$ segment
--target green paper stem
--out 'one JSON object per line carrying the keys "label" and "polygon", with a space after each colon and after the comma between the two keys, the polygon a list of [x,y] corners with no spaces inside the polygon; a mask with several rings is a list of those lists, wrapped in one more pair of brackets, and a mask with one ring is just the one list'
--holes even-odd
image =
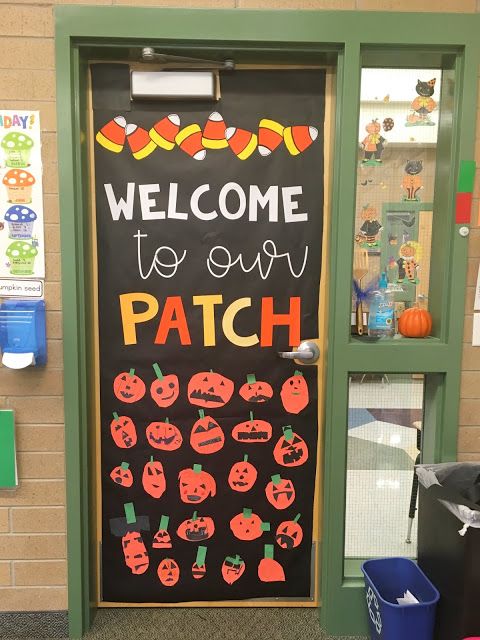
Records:
{"label": "green paper stem", "polygon": [[290,442],[293,440],[293,431],[291,425],[288,425],[283,427],[282,428],[284,435],[285,441],[286,439],[289,443]]}
{"label": "green paper stem", "polygon": [[132,367],[129,371],[129,375],[132,376],[136,375],[135,374],[135,369],[133,368]]}
{"label": "green paper stem", "polygon": [[150,456],[150,463],[153,463],[154,461],[154,456],[152,456],[154,455]]}
{"label": "green paper stem", "polygon": [[202,470],[202,465],[200,464],[195,464],[194,463],[193,468],[194,473],[200,473]]}
{"label": "green paper stem", "polygon": [[198,412],[198,413],[200,417],[200,419],[204,419],[205,417],[205,413],[203,409],[199,409]]}
{"label": "green paper stem", "polygon": [[261,527],[262,532],[269,532],[271,529],[270,522],[262,522]]}
{"label": "green paper stem", "polygon": [[210,373],[213,373],[213,369],[210,369]]}
{"label": "green paper stem", "polygon": [[280,474],[276,474],[271,476],[271,479],[274,485],[278,485],[282,480]]}
{"label": "green paper stem", "polygon": [[239,565],[244,563],[243,559],[237,554],[237,555],[233,557],[231,556],[227,556],[225,559],[226,562],[229,562],[235,565]]}
{"label": "green paper stem", "polygon": [[270,544],[266,544],[265,546],[264,544],[264,558],[269,559],[273,559],[274,557],[274,546]]}
{"label": "green paper stem", "polygon": [[120,466],[122,470],[128,470],[130,465],[126,462],[122,462]]}
{"label": "green paper stem", "polygon": [[156,377],[160,380],[162,380],[164,376],[158,364],[156,363],[155,362],[152,366],[156,375]]}
{"label": "green paper stem", "polygon": [[196,511],[194,511],[192,516],[191,520],[194,521],[198,519],[198,512]]}
{"label": "green paper stem", "polygon": [[169,516],[167,515],[162,515],[160,521],[159,526],[159,530],[165,530],[165,532],[168,528],[169,522]]}
{"label": "green paper stem", "polygon": [[297,370],[295,370],[294,375],[297,376],[302,376],[303,378],[303,373],[301,371]]}
{"label": "green paper stem", "polygon": [[125,503],[124,506],[124,510],[127,524],[133,524],[137,521],[135,512],[134,505],[131,501],[130,503]]}
{"label": "green paper stem", "polygon": [[293,522],[296,522],[294,523],[298,522],[299,518],[300,520],[301,515],[302,514],[298,513],[293,520]]}
{"label": "green paper stem", "polygon": [[247,382],[248,384],[252,384],[256,382],[256,378],[255,374],[247,374]]}
{"label": "green paper stem", "polygon": [[113,412],[113,416],[115,420],[119,420],[119,416],[117,412]]}
{"label": "green paper stem", "polygon": [[253,516],[252,515],[253,512],[251,508],[244,508],[242,514],[243,512],[243,517],[249,519]]}
{"label": "green paper stem", "polygon": [[197,566],[200,567],[204,565],[205,563],[207,551],[207,547],[199,545],[197,550],[196,561]]}
{"label": "green paper stem", "polygon": [[250,420],[251,421],[255,420],[254,419],[254,415],[252,411],[249,412]]}
{"label": "green paper stem", "polygon": [[168,417],[167,416],[164,420],[165,423],[168,424],[170,423],[168,422],[170,422]]}
{"label": "green paper stem", "polygon": [[245,454],[243,457],[243,462],[247,462],[248,460],[248,454]]}

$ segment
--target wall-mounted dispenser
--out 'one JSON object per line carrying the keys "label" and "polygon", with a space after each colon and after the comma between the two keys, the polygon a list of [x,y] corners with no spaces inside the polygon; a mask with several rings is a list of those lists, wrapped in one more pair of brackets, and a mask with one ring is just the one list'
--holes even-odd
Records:
{"label": "wall-mounted dispenser", "polygon": [[6,300],[0,304],[0,346],[2,353],[2,362],[4,366],[15,369],[20,369],[32,365],[46,365],[46,339],[45,304],[44,300]]}

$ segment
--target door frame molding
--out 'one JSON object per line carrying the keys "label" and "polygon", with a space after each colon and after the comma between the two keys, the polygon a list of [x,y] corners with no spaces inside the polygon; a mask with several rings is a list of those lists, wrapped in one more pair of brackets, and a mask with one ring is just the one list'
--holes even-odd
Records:
{"label": "door frame molding", "polygon": [[[454,460],[456,451],[467,256],[467,241],[458,234],[454,220],[456,180],[460,160],[473,159],[476,112],[480,14],[429,14],[340,11],[304,11],[194,10],[127,7],[56,6],[56,53],[59,178],[61,224],[66,456],[68,587],[70,638],[80,638],[90,626],[95,604],[94,538],[95,491],[89,398],[89,374],[92,356],[88,349],[89,316],[92,304],[89,284],[92,272],[89,231],[89,182],[86,107],[88,60],[124,60],[132,48],[153,46],[190,55],[220,54],[246,63],[263,62],[334,63],[337,69],[335,154],[333,160],[332,217],[330,236],[330,295],[324,457],[322,571],[322,624],[330,634],[352,635],[366,632],[366,618],[363,599],[363,580],[343,577],[343,562],[347,397],[349,372],[430,372],[426,393],[431,402],[424,421],[432,434],[427,440],[427,460],[438,461]],[[354,231],[355,197],[360,71],[361,66],[443,66],[455,78],[452,93],[445,98],[450,117],[441,125],[438,152],[444,162],[437,162],[435,216],[443,222],[436,236],[443,262],[432,288],[431,302],[436,330],[435,337],[424,341],[407,340],[369,345],[350,339],[350,320],[352,257],[350,244],[344,242],[346,229]]]}

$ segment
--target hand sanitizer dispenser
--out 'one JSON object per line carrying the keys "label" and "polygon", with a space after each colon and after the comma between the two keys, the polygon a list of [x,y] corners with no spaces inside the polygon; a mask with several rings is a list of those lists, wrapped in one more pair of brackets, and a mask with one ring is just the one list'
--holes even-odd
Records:
{"label": "hand sanitizer dispenser", "polygon": [[0,346],[2,353],[2,362],[4,366],[14,369],[20,369],[29,366],[46,365],[46,339],[45,304],[44,300],[11,300],[3,301],[0,305]]}

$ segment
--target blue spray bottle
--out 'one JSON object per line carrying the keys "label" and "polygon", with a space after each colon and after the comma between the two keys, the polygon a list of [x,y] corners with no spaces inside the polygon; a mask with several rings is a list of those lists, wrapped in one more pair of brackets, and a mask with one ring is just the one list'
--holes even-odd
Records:
{"label": "blue spray bottle", "polygon": [[394,311],[394,306],[393,295],[388,289],[388,283],[386,273],[382,272],[379,282],[378,290],[374,291],[372,297],[369,308],[368,335],[374,337],[393,337],[395,332]]}

